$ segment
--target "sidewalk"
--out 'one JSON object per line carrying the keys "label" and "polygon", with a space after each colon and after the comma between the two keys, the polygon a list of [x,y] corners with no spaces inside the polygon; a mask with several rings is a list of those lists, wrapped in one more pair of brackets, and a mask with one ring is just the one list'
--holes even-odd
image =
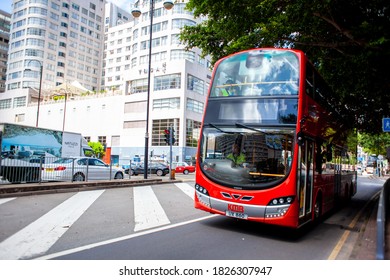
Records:
{"label": "sidewalk", "polygon": [[[351,260],[377,260],[377,219],[378,211],[379,197],[375,202],[372,208],[369,209],[368,218],[365,222],[359,235],[358,239],[355,244],[355,246],[349,258]],[[385,237],[385,260],[390,260],[390,225],[389,218],[390,216],[389,201],[388,199],[387,206]],[[384,177],[384,183],[390,178],[389,175]],[[374,176],[378,179],[380,177]]]}

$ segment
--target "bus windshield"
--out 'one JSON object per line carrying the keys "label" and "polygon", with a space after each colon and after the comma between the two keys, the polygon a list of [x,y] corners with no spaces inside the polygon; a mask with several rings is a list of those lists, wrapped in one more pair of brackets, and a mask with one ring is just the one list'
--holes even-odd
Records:
{"label": "bus windshield", "polygon": [[200,165],[205,175],[213,181],[228,187],[243,189],[262,189],[273,186],[279,183],[288,175],[291,167],[291,161],[293,154],[293,144],[295,129],[289,128],[270,128],[252,127],[237,123],[232,126],[225,126],[221,127],[211,124],[203,128],[202,140],[200,150]]}
{"label": "bus windshield", "polygon": [[259,96],[292,95],[298,95],[299,79],[299,67],[298,58],[295,53],[284,50],[255,50],[242,53],[227,58],[221,61],[217,68],[210,93],[210,97],[245,96]]}

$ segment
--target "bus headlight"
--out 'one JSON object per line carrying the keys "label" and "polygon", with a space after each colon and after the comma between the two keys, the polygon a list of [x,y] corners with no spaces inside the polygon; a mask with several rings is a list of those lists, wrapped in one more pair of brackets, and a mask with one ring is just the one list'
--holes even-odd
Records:
{"label": "bus headlight", "polygon": [[206,189],[198,184],[196,184],[195,187],[196,191],[208,196],[209,196],[209,194],[207,190],[208,189]]}
{"label": "bus headlight", "polygon": [[294,200],[294,196],[286,196],[288,197],[283,197],[275,198],[270,201],[266,207],[265,213],[265,217],[268,218],[272,218],[284,216],[288,210],[291,204]]}
{"label": "bus headlight", "polygon": [[198,184],[195,184],[196,195],[199,201],[199,202],[208,207],[210,207],[211,206],[209,193],[208,193],[207,189],[202,186]]}

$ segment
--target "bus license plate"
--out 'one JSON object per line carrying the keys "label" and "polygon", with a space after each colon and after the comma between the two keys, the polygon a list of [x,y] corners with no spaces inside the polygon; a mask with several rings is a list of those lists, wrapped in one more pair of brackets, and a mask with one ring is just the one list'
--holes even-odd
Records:
{"label": "bus license plate", "polygon": [[235,212],[227,210],[226,212],[226,216],[231,217],[242,219],[247,219],[248,217],[248,215],[244,213]]}

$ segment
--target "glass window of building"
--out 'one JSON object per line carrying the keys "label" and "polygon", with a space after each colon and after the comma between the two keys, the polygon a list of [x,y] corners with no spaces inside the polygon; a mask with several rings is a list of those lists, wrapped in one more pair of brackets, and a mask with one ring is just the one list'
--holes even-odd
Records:
{"label": "glass window of building", "polygon": [[165,137],[163,133],[164,130],[170,127],[174,128],[175,143],[172,145],[177,146],[178,146],[180,131],[179,132],[180,123],[180,119],[162,119],[158,120],[153,120],[152,125],[152,146],[167,146],[167,144],[165,141]]}
{"label": "glass window of building", "polygon": [[154,80],[154,90],[156,91],[161,90],[176,89],[180,89],[181,87],[181,74],[179,73],[180,74],[175,74],[160,76],[155,77]]}
{"label": "glass window of building", "polygon": [[186,122],[186,144],[184,144],[188,147],[197,147],[198,145],[198,141],[200,134],[201,126],[201,122],[195,121],[196,120],[187,119]]}

